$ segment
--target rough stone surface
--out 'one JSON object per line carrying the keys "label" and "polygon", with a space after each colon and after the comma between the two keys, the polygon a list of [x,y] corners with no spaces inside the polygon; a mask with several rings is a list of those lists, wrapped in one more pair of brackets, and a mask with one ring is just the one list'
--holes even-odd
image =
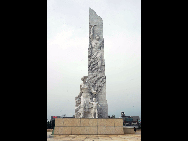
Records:
{"label": "rough stone surface", "polygon": [[55,121],[55,127],[60,126],[80,126],[80,119],[72,118],[56,118]]}
{"label": "rough stone surface", "polygon": [[81,119],[80,127],[81,126],[97,126],[98,124],[98,120],[96,119],[91,119],[93,120],[82,118],[84,119]]}
{"label": "rough stone surface", "polygon": [[122,127],[107,126],[99,126],[98,129],[98,134],[102,134],[100,135],[107,134],[105,135],[110,134],[110,135],[117,134],[124,134],[123,129]]}
{"label": "rough stone surface", "polygon": [[135,134],[134,128],[129,128],[123,127],[124,134]]}
{"label": "rough stone surface", "polygon": [[103,27],[103,21],[101,17],[97,15],[95,11],[90,8],[89,9],[89,38],[88,59],[88,76],[84,76],[80,79],[84,82],[80,85],[80,91],[79,95],[75,98],[75,118],[108,118],[108,106],[106,98],[106,82],[105,69],[104,48]]}
{"label": "rough stone surface", "polygon": [[83,135],[86,134],[84,135],[89,134],[92,135],[90,134],[96,135],[97,133],[97,126],[95,127],[88,127],[85,126],[81,127],[72,127],[72,133],[73,135],[80,134],[78,135]]}
{"label": "rough stone surface", "polygon": [[[123,119],[119,119],[115,118],[114,119],[106,118],[108,119],[100,118],[86,118],[56,118],[55,120],[55,124],[57,121],[57,123],[54,129],[54,135],[92,135],[99,135],[110,134],[124,134],[123,127]],[[117,122],[119,124],[119,125],[116,125]],[[121,124],[120,124],[119,123],[121,122]]]}

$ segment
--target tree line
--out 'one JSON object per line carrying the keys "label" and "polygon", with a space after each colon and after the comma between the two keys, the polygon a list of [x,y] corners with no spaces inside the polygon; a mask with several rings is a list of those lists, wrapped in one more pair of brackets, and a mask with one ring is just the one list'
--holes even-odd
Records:
{"label": "tree line", "polygon": [[55,124],[55,120],[51,120],[53,121],[48,121],[47,124],[47,129],[54,129]]}

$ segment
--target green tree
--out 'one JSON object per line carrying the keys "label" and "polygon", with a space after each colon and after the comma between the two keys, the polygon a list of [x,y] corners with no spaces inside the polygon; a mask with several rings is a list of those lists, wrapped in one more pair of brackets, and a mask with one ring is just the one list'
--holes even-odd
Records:
{"label": "green tree", "polygon": [[50,129],[54,129],[55,124],[55,120],[56,119],[52,120],[52,128]]}
{"label": "green tree", "polygon": [[47,125],[47,129],[50,129],[50,122],[48,120]]}

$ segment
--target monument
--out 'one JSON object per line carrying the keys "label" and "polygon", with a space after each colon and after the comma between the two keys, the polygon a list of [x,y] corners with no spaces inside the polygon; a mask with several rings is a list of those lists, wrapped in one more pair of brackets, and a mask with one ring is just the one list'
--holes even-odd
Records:
{"label": "monument", "polygon": [[88,59],[88,76],[84,76],[80,79],[84,82],[80,85],[80,91],[79,95],[75,98],[75,118],[108,118],[108,106],[106,98],[106,82],[105,69],[104,48],[103,27],[103,21],[101,17],[97,15],[95,11],[90,8],[89,9],[89,38]]}
{"label": "monument", "polygon": [[88,76],[84,76],[80,79],[84,82],[80,84],[80,92],[76,98],[75,96],[75,118],[55,118],[54,135],[95,135],[116,134],[124,134],[123,127],[123,118],[108,118],[108,106],[106,98],[106,81],[105,70],[104,49],[103,26],[103,21],[101,17],[97,15],[95,11],[89,8],[89,37],[88,60]]}

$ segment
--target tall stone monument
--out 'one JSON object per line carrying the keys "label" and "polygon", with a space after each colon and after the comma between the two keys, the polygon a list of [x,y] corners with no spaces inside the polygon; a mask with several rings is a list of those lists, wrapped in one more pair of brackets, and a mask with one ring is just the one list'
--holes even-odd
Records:
{"label": "tall stone monument", "polygon": [[123,118],[108,118],[108,107],[106,97],[106,81],[105,70],[104,49],[103,26],[103,22],[101,17],[97,15],[95,11],[89,8],[89,37],[88,60],[88,76],[84,76],[80,79],[84,82],[80,86],[80,91],[79,95],[75,99],[75,118],[55,118],[54,136],[65,135],[105,135],[109,134],[110,135],[114,134],[118,135],[120,134],[124,134],[123,127]]}
{"label": "tall stone monument", "polygon": [[75,118],[108,118],[108,106],[106,98],[106,81],[105,70],[104,49],[103,26],[103,21],[101,17],[97,15],[95,11],[90,8],[89,9],[89,38],[88,59],[88,76],[84,76],[80,79],[84,82],[80,85],[80,91],[79,95],[75,98]]}

